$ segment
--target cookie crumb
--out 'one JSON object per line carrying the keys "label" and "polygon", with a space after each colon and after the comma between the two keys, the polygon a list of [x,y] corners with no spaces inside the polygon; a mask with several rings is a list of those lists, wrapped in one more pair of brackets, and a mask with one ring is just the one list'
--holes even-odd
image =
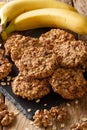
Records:
{"label": "cookie crumb", "polygon": [[0,47],[2,47],[2,43],[0,43]]}
{"label": "cookie crumb", "polygon": [[65,104],[69,107],[70,107],[70,104],[69,103]]}
{"label": "cookie crumb", "polygon": [[8,87],[10,84],[10,82],[7,82]]}
{"label": "cookie crumb", "polygon": [[65,126],[65,124],[63,122],[61,125],[61,128],[64,128]]}
{"label": "cookie crumb", "polygon": [[44,106],[47,106],[47,104],[44,104]]}
{"label": "cookie crumb", "polygon": [[7,85],[6,84],[6,82],[1,82],[0,84],[3,86]]}
{"label": "cookie crumb", "polygon": [[32,112],[31,111],[30,107],[29,109],[27,109],[28,112]]}
{"label": "cookie crumb", "polygon": [[7,81],[11,81],[12,77],[11,79],[11,76],[7,76]]}
{"label": "cookie crumb", "polygon": [[80,102],[77,100],[76,99],[75,104],[78,104]]}
{"label": "cookie crumb", "polygon": [[16,112],[15,111],[15,116],[19,115],[20,111]]}
{"label": "cookie crumb", "polygon": [[86,122],[87,121],[87,117],[83,117],[81,120],[81,121]]}
{"label": "cookie crumb", "polygon": [[36,103],[39,103],[40,101],[40,99],[38,99],[37,98]]}

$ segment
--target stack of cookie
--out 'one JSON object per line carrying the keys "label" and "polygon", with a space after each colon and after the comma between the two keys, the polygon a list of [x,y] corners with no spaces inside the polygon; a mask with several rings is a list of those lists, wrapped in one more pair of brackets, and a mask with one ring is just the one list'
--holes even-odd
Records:
{"label": "stack of cookie", "polygon": [[26,98],[30,100],[41,98],[48,94],[49,92],[52,87],[53,91],[59,94],[64,98],[69,99],[73,99],[81,97],[87,92],[87,81],[84,76],[84,72],[86,71],[87,67],[87,45],[85,42],[76,40],[74,36],[74,35],[71,34],[63,30],[57,29],[52,29],[44,34],[43,34],[38,38],[33,38],[29,36],[25,36],[18,34],[12,34],[7,40],[5,44],[5,49],[6,55],[10,56],[12,60],[15,64],[19,71],[18,75],[14,80],[12,83],[12,89],[15,94],[22,97],[22,98]]}

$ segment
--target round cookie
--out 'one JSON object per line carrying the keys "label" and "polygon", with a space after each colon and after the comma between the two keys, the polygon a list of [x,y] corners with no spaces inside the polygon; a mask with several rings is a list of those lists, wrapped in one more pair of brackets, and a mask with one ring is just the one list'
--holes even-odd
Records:
{"label": "round cookie", "polygon": [[83,68],[87,68],[87,44],[85,42],[78,40],[80,41],[77,41],[73,40],[75,41],[70,41],[64,42],[60,44],[57,44],[54,48],[54,50],[53,48],[55,55],[56,53],[57,59],[58,65],[59,63],[62,67],[69,68],[73,68],[78,67]]}
{"label": "round cookie", "polygon": [[49,82],[45,79],[40,80],[36,79],[31,79],[26,76],[24,76],[19,73],[19,74],[14,80],[12,83],[12,87],[13,93],[17,95],[17,96],[21,96],[23,98],[27,98],[29,100],[38,99],[43,97],[49,93],[50,91],[50,87]]}
{"label": "round cookie", "polygon": [[49,81],[52,86],[52,88],[54,91],[55,92],[61,95],[63,98],[68,99],[74,99],[82,97],[87,91],[87,80],[84,79],[86,78],[84,78],[82,70],[78,69],[77,68],[73,70],[74,69],[70,69],[58,68],[59,69],[55,70],[54,74],[52,76],[49,80]]}

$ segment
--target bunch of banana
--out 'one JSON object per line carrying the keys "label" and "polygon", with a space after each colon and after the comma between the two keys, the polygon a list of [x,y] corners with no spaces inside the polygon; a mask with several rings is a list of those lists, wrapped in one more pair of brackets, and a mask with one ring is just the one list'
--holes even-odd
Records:
{"label": "bunch of banana", "polygon": [[1,8],[0,12],[1,22],[1,26],[2,24],[4,28],[5,27],[7,23],[8,22],[9,22],[16,17],[22,13],[32,10],[44,8],[63,8],[75,11],[75,9],[69,5],[65,4],[65,3],[54,0],[48,0],[50,1],[46,0],[47,1],[43,0],[13,0],[15,1],[11,1],[7,3]]}
{"label": "bunch of banana", "polygon": [[87,18],[75,12],[69,10],[63,9],[46,8],[44,9],[39,9],[27,12],[20,15],[13,20],[11,22],[8,27],[7,27],[5,31],[6,31],[7,35],[8,34],[14,31],[21,31],[31,29],[45,27],[58,27],[71,30],[75,32],[81,34],[79,33],[83,33],[86,34],[87,32],[87,27],[86,29],[87,23]]}
{"label": "bunch of banana", "polygon": [[[2,39],[6,39],[9,33],[13,32],[14,31],[23,31],[25,30],[38,28],[45,27],[59,27],[59,28],[72,30],[74,32],[81,34],[87,34],[87,19],[86,17],[81,15],[72,7],[68,5],[58,1],[54,0],[49,0],[49,2],[44,0],[17,0],[15,1],[9,2],[1,8],[0,12],[1,18],[1,28],[3,24],[4,26],[4,31],[1,33]],[[10,24],[6,27],[7,22],[10,22]]]}

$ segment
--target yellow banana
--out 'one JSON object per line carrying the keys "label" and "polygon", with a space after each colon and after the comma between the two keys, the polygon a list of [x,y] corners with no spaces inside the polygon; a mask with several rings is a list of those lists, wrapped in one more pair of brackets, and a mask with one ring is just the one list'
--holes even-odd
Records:
{"label": "yellow banana", "polygon": [[2,31],[2,37],[4,40],[6,36],[3,35],[6,34],[4,35],[8,34],[7,35],[12,32],[15,31],[23,31],[25,30],[38,28],[45,27],[57,27],[65,29],[68,29],[74,32],[81,34],[87,34],[87,18],[84,16],[80,15],[80,14],[69,10],[63,9],[47,8],[43,9],[39,9],[27,12],[20,15],[13,20],[8,26],[5,30],[4,33]]}
{"label": "yellow banana", "polygon": [[11,20],[22,13],[32,10],[44,8],[63,8],[71,10],[76,11],[73,7],[69,5],[59,1],[53,0],[49,0],[49,3],[48,0],[44,1],[46,0],[13,0],[15,1],[11,1],[7,3],[1,8],[0,12],[1,22],[1,26],[2,24],[4,28],[5,27],[7,22],[11,21]]}

